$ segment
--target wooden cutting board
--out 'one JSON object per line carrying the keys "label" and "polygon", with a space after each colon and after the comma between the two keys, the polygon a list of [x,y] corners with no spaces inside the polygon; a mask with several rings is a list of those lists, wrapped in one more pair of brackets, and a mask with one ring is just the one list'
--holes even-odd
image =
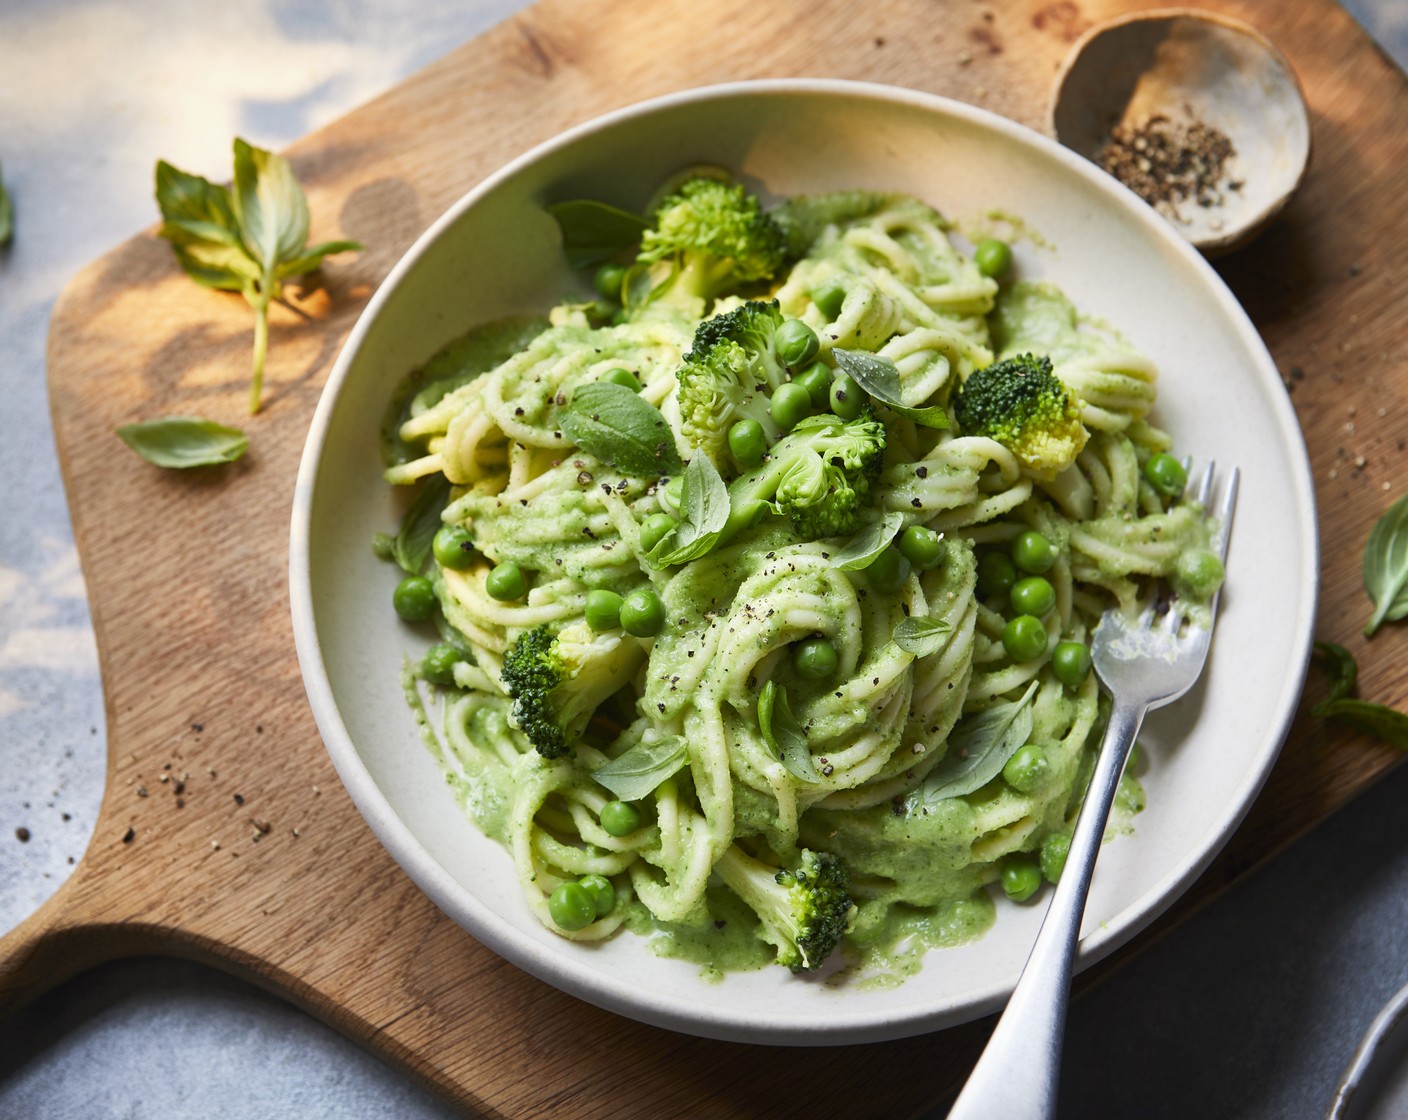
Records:
{"label": "wooden cutting board", "polygon": [[[986,1036],[984,1023],[912,1040],[826,1050],[826,1078],[779,1076],[810,1061],[808,1054],[695,1039],[636,1024],[569,998],[501,961],[442,916],[389,859],[341,790],[313,725],[295,659],[287,602],[286,545],[295,468],[324,377],[367,297],[414,238],[468,187],[526,148],[598,113],[672,90],[740,78],[826,76],[889,82],[960,98],[1041,128],[1050,81],[1073,39],[1090,24],[1146,5],[1126,0],[884,0],[876,2],[545,0],[289,150],[314,210],[313,240],[354,237],[369,247],[326,268],[326,288],[275,312],[266,407],[253,421],[244,415],[251,319],[241,300],[202,290],[181,275],[167,246],[147,230],[76,275],[54,311],[49,380],[55,429],[92,605],[107,699],[109,779],[94,839],[71,879],[42,910],[0,942],[0,1014],[98,961],[128,954],[176,954],[218,964],[288,997],[459,1104],[494,1117],[913,1115],[957,1083]],[[1359,581],[1359,553],[1372,520],[1404,490],[1408,407],[1408,199],[1399,175],[1408,158],[1408,88],[1402,75],[1331,0],[1282,4],[1209,0],[1207,6],[1256,24],[1287,53],[1305,86],[1314,122],[1314,167],[1290,209],[1257,243],[1218,265],[1266,338],[1292,393],[1314,464],[1325,556],[1319,633],[1363,654],[1362,695],[1408,707],[1408,629],[1388,628],[1368,648],[1358,634],[1369,607]],[[1220,858],[1160,928],[1166,928],[1373,781],[1396,759],[1394,752],[1302,715],[1256,808]],[[154,470],[125,451],[111,433],[124,421],[190,412],[247,427],[254,447],[241,463],[191,475]]]}

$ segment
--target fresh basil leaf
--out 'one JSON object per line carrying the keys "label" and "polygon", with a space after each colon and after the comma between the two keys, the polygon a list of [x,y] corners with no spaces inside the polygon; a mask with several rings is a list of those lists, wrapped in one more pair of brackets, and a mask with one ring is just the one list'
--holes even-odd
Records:
{"label": "fresh basil leaf", "polygon": [[758,712],[760,730],[769,747],[791,775],[798,780],[814,784],[821,782],[821,776],[816,769],[805,732],[792,713],[785,690],[776,686],[774,681],[768,680],[759,691]]}
{"label": "fresh basil leaf", "polygon": [[274,274],[280,279],[300,276],[318,269],[326,256],[343,252],[360,251],[363,247],[361,243],[351,240],[339,240],[322,243],[317,246],[306,249],[298,256],[279,265]]}
{"label": "fresh basil leaf", "polygon": [[901,649],[917,658],[928,657],[940,651],[946,645],[951,626],[946,620],[932,617],[907,617],[895,626],[891,640]]}
{"label": "fresh basil leaf", "polygon": [[677,473],[681,466],[670,427],[658,409],[628,387],[610,382],[598,382],[582,386],[574,391],[570,403],[558,416],[559,427],[578,447],[625,474],[647,478]]}
{"label": "fresh basil leaf", "polygon": [[158,161],[156,168],[156,198],[163,217],[161,236],[171,243],[184,271],[204,286],[225,290],[242,291],[256,286],[260,276],[260,268],[244,246],[226,188],[180,170],[163,161]]}
{"label": "fresh basil leaf", "polygon": [[728,489],[709,457],[701,452],[695,455],[684,471],[681,501],[681,523],[659,541],[647,557],[652,566],[659,568],[688,562],[706,554],[713,548],[729,519],[730,509]]}
{"label": "fresh basil leaf", "polygon": [[1339,720],[1362,732],[1375,737],[1397,748],[1408,750],[1408,715],[1395,709],[1379,704],[1356,699],[1340,698],[1323,702],[1312,709],[1314,715]]}
{"label": "fresh basil leaf", "polygon": [[234,184],[231,199],[246,247],[269,275],[273,275],[279,264],[300,257],[307,240],[310,220],[306,199],[287,160],[275,153],[253,147],[237,137],[234,142]]}
{"label": "fresh basil leaf", "polygon": [[1382,622],[1399,620],[1408,615],[1408,495],[1394,503],[1376,523],[1370,533],[1363,557],[1363,576],[1365,588],[1376,608],[1364,631],[1365,636],[1372,636]]}
{"label": "fresh basil leaf", "polygon": [[687,760],[687,747],[684,739],[677,736],[669,736],[652,743],[640,743],[595,770],[591,777],[622,801],[635,801],[647,797],[664,781],[680,770]]}
{"label": "fresh basil leaf", "polygon": [[0,247],[7,245],[13,237],[13,208],[9,195],[2,178],[0,178]]}
{"label": "fresh basil leaf", "polygon": [[890,544],[903,521],[903,514],[892,511],[884,515],[880,521],[870,524],[853,535],[841,548],[830,555],[830,564],[841,570],[860,570],[868,567]]}
{"label": "fresh basil leaf", "polygon": [[441,515],[448,501],[451,483],[442,475],[436,474],[427,478],[405,512],[392,546],[392,557],[401,568],[411,575],[421,574],[431,554],[434,535],[442,525]]}
{"label": "fresh basil leaf", "polygon": [[163,468],[183,469],[227,463],[239,459],[249,447],[249,440],[242,431],[201,418],[175,416],[129,424],[117,428],[116,433],[131,449],[148,462]]}
{"label": "fresh basil leaf", "polygon": [[564,252],[573,268],[595,267],[639,243],[648,223],[640,216],[599,201],[578,199],[548,204],[544,208],[557,222],[561,230]]}
{"label": "fresh basil leaf", "polygon": [[1026,742],[1032,731],[1033,718],[1029,702],[1037,687],[1034,680],[1020,699],[997,704],[959,724],[949,736],[946,754],[919,786],[906,797],[905,806],[910,812],[936,806],[944,800],[972,793],[996,777],[1014,753]]}
{"label": "fresh basil leaf", "polygon": [[942,406],[914,407],[906,405],[902,399],[899,372],[896,366],[887,359],[873,354],[836,348],[832,353],[840,369],[850,377],[875,400],[897,413],[924,427],[943,429],[949,426],[947,414]]}
{"label": "fresh basil leaf", "polygon": [[[1352,696],[1356,685],[1358,669],[1356,660],[1346,648],[1335,643],[1318,641],[1314,643],[1314,652],[1325,667],[1330,676],[1328,691],[1328,701],[1332,702]],[[1323,704],[1312,709],[1312,714],[1321,715],[1319,709]]]}

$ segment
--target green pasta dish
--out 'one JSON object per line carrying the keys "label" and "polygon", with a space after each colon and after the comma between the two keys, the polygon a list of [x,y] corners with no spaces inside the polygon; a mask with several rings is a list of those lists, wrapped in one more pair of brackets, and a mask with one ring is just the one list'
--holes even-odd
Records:
{"label": "green pasta dish", "polygon": [[[913,197],[858,191],[789,199],[769,208],[720,171],[698,168],[664,185],[643,217],[590,201],[553,205],[572,263],[593,270],[596,295],[560,304],[544,318],[500,321],[473,331],[405,380],[383,428],[387,481],[412,488],[401,530],[377,543],[403,570],[393,604],[408,623],[438,630],[438,642],[406,666],[406,694],[468,817],[512,856],[529,906],[547,928],[576,942],[639,934],[659,953],[698,961],[709,975],[770,964],[887,984],[915,972],[928,949],[977,936],[1005,897],[1022,903],[1058,877],[1103,722],[1087,637],[1111,603],[1133,610],[1166,581],[1187,598],[1209,598],[1223,575],[1169,437],[1149,422],[1157,370],[1111,330],[1086,321],[1056,287],[1015,277],[1008,244],[985,239],[967,256],[936,209]],[[1143,804],[1137,780],[1125,776],[1124,820]]]}

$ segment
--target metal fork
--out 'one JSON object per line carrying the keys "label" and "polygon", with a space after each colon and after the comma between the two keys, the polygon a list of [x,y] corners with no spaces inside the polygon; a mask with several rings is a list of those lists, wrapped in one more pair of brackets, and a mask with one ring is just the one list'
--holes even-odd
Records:
{"label": "metal fork", "polygon": [[[1131,748],[1147,711],[1181,698],[1199,678],[1209,646],[1217,603],[1215,595],[1204,617],[1192,615],[1176,597],[1161,616],[1150,606],[1133,622],[1116,607],[1105,612],[1091,641],[1094,668],[1113,699],[1109,722],[1070,845],[1066,862],[1034,946],[1007,1006],[975,1068],[949,1114],[948,1120],[1033,1120],[1055,1116],[1063,1033],[1079,933],[1094,866],[1113,801]],[[1238,472],[1234,467],[1215,504],[1211,504],[1216,466],[1210,463],[1197,484],[1195,498],[1216,524],[1212,547],[1225,560],[1238,486]]]}

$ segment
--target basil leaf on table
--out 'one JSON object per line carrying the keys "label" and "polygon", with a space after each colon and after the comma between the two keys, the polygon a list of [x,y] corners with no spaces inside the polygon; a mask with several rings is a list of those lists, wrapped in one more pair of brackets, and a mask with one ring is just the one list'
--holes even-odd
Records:
{"label": "basil leaf on table", "polygon": [[649,223],[640,216],[599,201],[580,199],[547,204],[544,208],[557,222],[561,230],[564,252],[573,268],[593,267],[604,263],[617,254],[638,244]]}
{"label": "basil leaf on table", "polygon": [[841,570],[860,570],[868,567],[890,544],[903,521],[903,513],[889,512],[878,522],[873,523],[858,531],[837,551],[831,553],[830,561],[833,566]]}
{"label": "basil leaf on table", "polygon": [[1363,576],[1365,588],[1376,608],[1364,631],[1365,636],[1372,636],[1382,622],[1399,620],[1408,615],[1408,495],[1394,503],[1376,523],[1371,531],[1363,556]]}
{"label": "basil leaf on table", "polygon": [[583,450],[625,474],[648,478],[677,473],[681,466],[670,427],[658,409],[628,387],[610,382],[598,382],[582,386],[574,391],[569,405],[559,414],[558,423],[564,434]]}
{"label": "basil leaf on table", "polygon": [[9,243],[13,234],[13,207],[2,177],[0,177],[0,247],[3,247]]}
{"label": "basil leaf on table", "polygon": [[664,781],[680,770],[687,760],[687,748],[683,737],[670,736],[653,743],[640,743],[594,770],[592,778],[623,801],[635,801],[647,797]]}
{"label": "basil leaf on table", "polygon": [[157,161],[154,192],[163,217],[161,236],[170,242],[183,270],[195,281],[213,289],[241,292],[256,314],[250,402],[250,413],[258,412],[268,345],[268,310],[271,302],[282,297],[284,280],[316,270],[329,254],[362,249],[356,241],[339,240],[308,247],[309,213],[306,199],[287,159],[234,139],[234,183],[228,188]]}
{"label": "basil leaf on table", "polygon": [[700,453],[695,455],[684,471],[679,524],[659,541],[647,557],[652,566],[659,568],[685,563],[704,555],[712,549],[729,519],[730,505],[728,489],[707,455]]}
{"label": "basil leaf on table", "polygon": [[[1315,641],[1314,646],[1314,653],[1324,665],[1330,676],[1328,691],[1328,700],[1333,701],[1352,696],[1357,682],[1358,667],[1353,655],[1344,647],[1335,643],[1320,641]],[[1317,709],[1323,705],[1317,705],[1312,714],[1321,714]]]}
{"label": "basil leaf on table", "polygon": [[1375,737],[1399,749],[1408,750],[1408,714],[1381,704],[1350,698],[1340,698],[1322,702],[1312,709],[1313,714],[1341,721],[1362,732]]}
{"label": "basil leaf on table", "polygon": [[1029,739],[1033,726],[1033,717],[1029,702],[1038,685],[1034,680],[1019,700],[999,703],[958,725],[948,739],[947,753],[917,788],[909,793],[904,801],[910,812],[936,805],[946,799],[972,793],[996,777],[1011,757]]}
{"label": "basil leaf on table", "polygon": [[940,651],[946,644],[951,628],[950,624],[941,618],[927,617],[907,617],[897,624],[892,634],[892,641],[902,650],[918,658],[928,657]]}
{"label": "basil leaf on table", "polygon": [[118,427],[117,434],[131,449],[148,462],[162,468],[181,469],[222,464],[238,460],[249,447],[249,440],[242,431],[202,418],[176,416],[140,422]]}
{"label": "basil leaf on table", "polygon": [[899,372],[896,366],[887,359],[874,354],[837,348],[832,350],[837,366],[875,400],[895,412],[922,426],[937,429],[946,429],[949,425],[946,411],[942,406],[913,407],[906,405],[902,399]]}
{"label": "basil leaf on table", "polygon": [[809,783],[821,782],[821,776],[816,769],[805,732],[793,714],[785,690],[776,686],[774,681],[768,680],[759,691],[758,710],[760,729],[765,740],[775,755],[794,778]]}

